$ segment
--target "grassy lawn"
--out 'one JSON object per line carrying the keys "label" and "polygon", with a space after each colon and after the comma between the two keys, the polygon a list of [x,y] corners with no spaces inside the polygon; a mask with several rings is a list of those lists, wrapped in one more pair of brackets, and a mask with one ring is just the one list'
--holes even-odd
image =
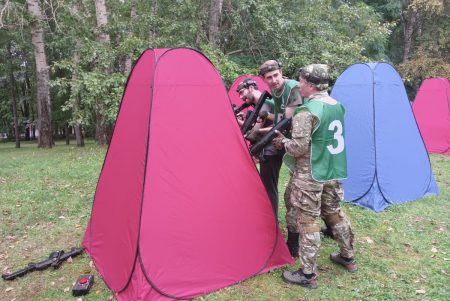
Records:
{"label": "grassy lawn", "polygon": [[[319,261],[320,274],[318,279],[319,289],[310,290],[285,284],[281,279],[282,269],[253,278],[236,285],[197,299],[202,300],[412,300],[450,300],[450,242],[449,227],[450,205],[450,157],[441,155],[431,155],[433,170],[440,189],[439,197],[427,197],[417,201],[389,208],[383,212],[376,214],[366,209],[346,204],[342,205],[353,225],[356,236],[357,260],[360,270],[352,275],[329,261],[328,255],[338,249],[331,239],[323,239]],[[59,143],[51,150],[41,150],[31,143],[22,143],[22,149],[14,149],[14,143],[0,143],[0,268],[2,273],[23,268],[30,262],[44,260],[53,251],[80,245],[90,214],[94,192],[106,150],[88,141],[85,149]],[[90,293],[82,300],[109,300],[113,296],[101,280],[85,254],[63,264],[56,270],[35,271],[13,281],[0,281],[0,301],[39,300],[76,300],[71,294],[72,284],[81,273],[92,273],[96,275],[96,282]],[[288,178],[287,171],[283,168],[279,185],[282,197]],[[280,225],[284,228],[284,204],[280,202]]]}

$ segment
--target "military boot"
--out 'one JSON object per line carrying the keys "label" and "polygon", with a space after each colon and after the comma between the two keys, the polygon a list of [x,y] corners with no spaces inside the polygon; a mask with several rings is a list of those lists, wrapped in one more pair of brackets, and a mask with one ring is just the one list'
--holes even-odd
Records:
{"label": "military boot", "polygon": [[311,278],[307,278],[304,273],[300,270],[292,272],[288,271],[284,271],[282,277],[283,281],[287,283],[299,285],[307,288],[311,288],[314,289],[318,287],[316,278],[318,277],[314,274],[313,273]]}
{"label": "military boot", "polygon": [[289,251],[292,257],[296,258],[299,257],[299,233],[296,233],[288,231],[288,236],[286,244],[287,244]]}
{"label": "military boot", "polygon": [[346,268],[348,272],[352,272],[352,273],[357,271],[357,266],[354,260],[352,259],[343,258],[340,254],[340,253],[337,252],[335,253],[330,254],[330,260]]}

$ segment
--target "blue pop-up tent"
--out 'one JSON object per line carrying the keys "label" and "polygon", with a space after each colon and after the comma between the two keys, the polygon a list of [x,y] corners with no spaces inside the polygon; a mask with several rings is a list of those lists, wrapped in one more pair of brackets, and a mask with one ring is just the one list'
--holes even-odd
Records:
{"label": "blue pop-up tent", "polygon": [[331,95],[346,107],[345,124],[345,133],[348,171],[348,178],[343,183],[346,201],[365,207],[377,212],[384,210],[389,205],[412,201],[427,195],[438,195],[438,189],[433,176],[427,151],[419,131],[402,81],[397,71],[391,65],[384,63],[361,63],[350,66],[339,76],[333,88]]}

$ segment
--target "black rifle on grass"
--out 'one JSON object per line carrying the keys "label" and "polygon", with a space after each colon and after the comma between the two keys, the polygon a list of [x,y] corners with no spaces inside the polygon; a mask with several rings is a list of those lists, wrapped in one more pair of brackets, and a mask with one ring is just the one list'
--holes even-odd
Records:
{"label": "black rifle on grass", "polygon": [[257,142],[250,148],[250,152],[252,156],[256,156],[263,151],[264,147],[272,141],[277,135],[278,134],[274,131],[278,131],[283,134],[291,129],[291,118],[284,118],[279,122],[268,132]]}
{"label": "black rifle on grass", "polygon": [[271,98],[271,94],[269,92],[265,91],[264,91],[259,98],[258,103],[256,104],[254,109],[249,115],[246,119],[241,129],[242,134],[244,135],[251,129],[252,129],[256,122],[260,111],[266,99]]}
{"label": "black rifle on grass", "polygon": [[43,261],[35,263],[32,262],[28,264],[28,266],[22,269],[12,273],[7,274],[3,274],[2,277],[5,280],[13,280],[18,277],[20,277],[30,272],[37,270],[43,270],[51,266],[56,269],[65,261],[70,257],[75,257],[83,252],[83,248],[79,248],[73,247],[70,251],[66,253],[62,250],[53,252],[49,255],[49,258]]}

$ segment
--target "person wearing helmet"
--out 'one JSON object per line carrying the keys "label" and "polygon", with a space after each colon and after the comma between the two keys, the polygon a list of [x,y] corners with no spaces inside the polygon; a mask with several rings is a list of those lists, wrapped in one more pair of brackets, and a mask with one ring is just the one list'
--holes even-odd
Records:
{"label": "person wearing helmet", "polygon": [[[291,118],[295,109],[304,102],[303,101],[298,88],[298,82],[292,79],[288,79],[283,76],[281,63],[275,60],[269,60],[260,65],[259,74],[268,85],[270,87],[272,96],[274,101],[274,113],[267,117],[277,123],[283,118]],[[298,213],[296,207],[292,206],[289,200],[285,198],[286,215],[285,216],[288,233],[287,242],[286,242],[290,252],[293,257],[298,257],[299,235],[297,228],[297,219]],[[277,156],[273,158],[278,161],[277,169],[273,171],[277,183],[284,153],[284,149],[280,149]],[[277,208],[278,206],[278,190],[276,187],[277,195]]]}
{"label": "person wearing helmet", "polygon": [[320,231],[319,216],[321,216],[331,228],[335,239],[339,246],[341,252],[331,254],[329,259],[345,268],[350,272],[355,272],[357,268],[354,258],[354,236],[352,228],[346,216],[341,209],[339,204],[343,199],[343,191],[339,181],[347,177],[344,118],[345,109],[340,103],[328,95],[327,90],[329,83],[328,66],[321,64],[312,64],[300,69],[299,74],[299,89],[302,96],[310,100],[296,110],[292,122],[292,139],[286,138],[280,132],[274,143],[284,147],[287,153],[294,157],[294,172],[288,185],[292,188],[290,193],[291,203],[299,210],[298,227],[300,235],[300,258],[301,268],[296,271],[285,271],[281,277],[286,282],[309,288],[317,288],[317,267],[316,262],[320,246]]}

